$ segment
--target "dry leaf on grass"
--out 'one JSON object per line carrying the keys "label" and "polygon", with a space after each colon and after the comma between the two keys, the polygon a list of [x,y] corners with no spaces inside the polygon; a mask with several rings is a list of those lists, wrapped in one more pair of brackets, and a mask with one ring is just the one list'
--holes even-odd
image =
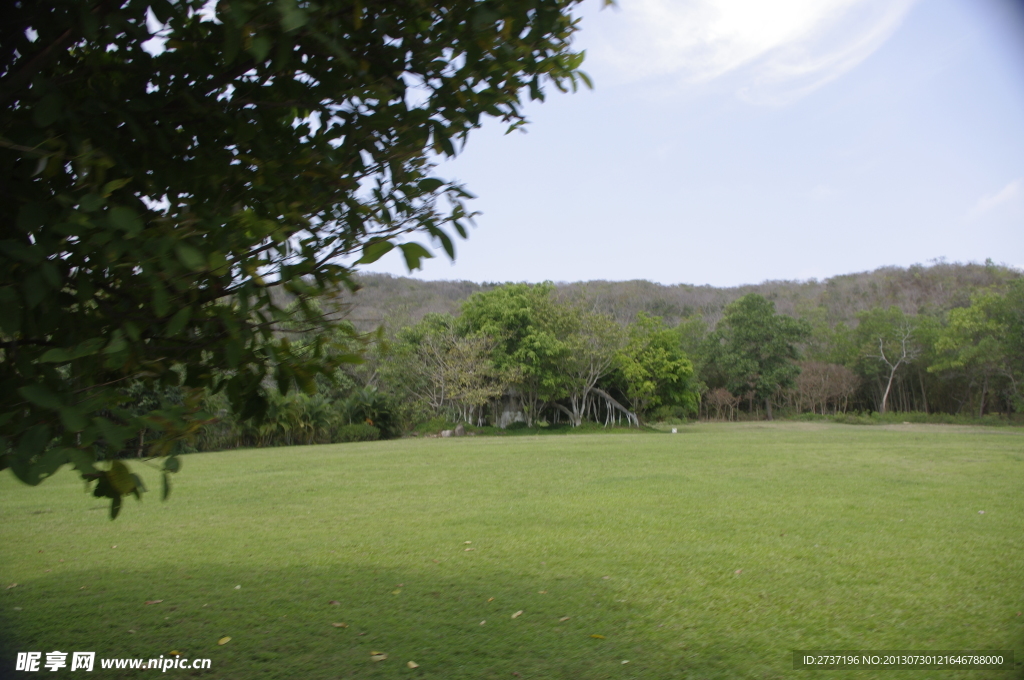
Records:
{"label": "dry leaf on grass", "polygon": [[466,548],[465,551],[473,551],[476,549],[472,548]]}
{"label": "dry leaf on grass", "polygon": [[370,657],[372,661],[377,662],[382,661],[387,659],[387,654],[379,652],[372,652]]}
{"label": "dry leaf on grass", "polygon": [[593,638],[598,639],[605,639],[605,636],[598,634],[593,634],[589,637]]}
{"label": "dry leaf on grass", "polygon": [[565,616],[559,619],[560,622],[564,622],[570,620],[571,617],[569,616]]}
{"label": "dry leaf on grass", "polygon": [[349,624],[342,622],[338,622],[340,623],[334,623],[330,624],[334,627],[339,628],[347,628]]}
{"label": "dry leaf on grass", "polygon": [[468,545],[472,543],[472,541],[465,541],[464,544]]}
{"label": "dry leaf on grass", "polygon": [[486,624],[486,620],[482,620],[479,624],[480,626],[484,626]]}
{"label": "dry leaf on grass", "polygon": [[8,585],[6,589],[11,589],[17,587],[18,585],[17,583],[13,583],[9,585]]}
{"label": "dry leaf on grass", "polygon": [[146,606],[147,605],[151,605],[161,603],[164,601],[162,599],[158,599],[156,600],[149,600],[145,601]]}
{"label": "dry leaf on grass", "polygon": [[547,594],[547,591],[545,590],[540,590],[542,591],[538,591],[538,594]]}
{"label": "dry leaf on grass", "polygon": [[338,601],[336,600],[332,600],[328,603],[331,605],[338,605],[342,604]]}
{"label": "dry leaf on grass", "polygon": [[395,589],[392,593],[393,595],[397,595],[401,593],[401,589]]}
{"label": "dry leaf on grass", "polygon": [[738,575],[742,574],[743,570],[744,569],[738,569],[736,570],[735,570],[734,574]]}
{"label": "dry leaf on grass", "polygon": [[489,597],[491,598],[488,598],[487,602],[491,602],[494,601],[495,598],[493,597]]}
{"label": "dry leaf on grass", "polygon": [[232,638],[230,636],[227,636],[220,638],[217,643],[219,645],[224,645],[231,641]]}
{"label": "dry leaf on grass", "polygon": [[418,666],[420,665],[413,661],[408,661],[406,665],[407,665],[408,668],[413,669],[420,667]]}
{"label": "dry leaf on grass", "polygon": [[522,610],[520,610],[511,615],[511,619],[515,619],[522,615],[525,612]]}

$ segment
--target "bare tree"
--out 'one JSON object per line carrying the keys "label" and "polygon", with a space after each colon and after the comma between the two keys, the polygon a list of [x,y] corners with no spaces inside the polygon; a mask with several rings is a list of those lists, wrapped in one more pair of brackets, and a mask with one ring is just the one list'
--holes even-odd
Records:
{"label": "bare tree", "polygon": [[795,382],[795,390],[798,400],[798,407],[802,410],[808,406],[812,412],[826,413],[831,403],[834,413],[844,409],[849,397],[855,393],[860,384],[860,377],[847,367],[836,364],[812,361],[800,363],[801,371]]}
{"label": "bare tree", "polygon": [[726,420],[733,421],[736,407],[739,404],[740,398],[735,396],[724,388],[717,388],[706,395],[705,399],[708,406],[715,408],[715,420],[723,419],[723,414],[727,412]]}
{"label": "bare tree", "polygon": [[885,337],[878,337],[878,353],[869,357],[880,360],[889,370],[888,380],[883,394],[880,409],[880,413],[886,413],[889,396],[899,367],[915,359],[919,352],[910,342],[914,331],[909,324],[903,324],[898,328],[894,337],[889,338],[889,343]]}

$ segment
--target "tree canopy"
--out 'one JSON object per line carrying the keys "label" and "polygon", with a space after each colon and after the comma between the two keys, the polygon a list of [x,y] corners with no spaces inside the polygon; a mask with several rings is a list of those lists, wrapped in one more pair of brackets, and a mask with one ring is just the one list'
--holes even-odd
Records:
{"label": "tree canopy", "polygon": [[[412,270],[431,253],[411,235],[426,237],[454,257],[453,235],[466,236],[466,188],[433,175],[434,158],[452,156],[488,115],[520,127],[524,99],[543,99],[545,82],[565,91],[587,81],[570,41],[578,26],[570,11],[579,0],[453,0],[369,3],[340,0],[255,0],[209,4],[203,0],[15,0],[0,23],[0,322],[0,464],[33,485],[70,460],[118,508],[121,497],[142,488],[122,467],[96,469],[96,457],[115,453],[143,427],[163,433],[148,450],[165,455],[204,422],[196,390],[224,392],[243,418],[266,411],[266,380],[273,377],[282,395],[295,385],[312,392],[316,377],[356,358],[348,341],[328,332],[336,320],[328,300],[340,287],[352,286],[353,264],[371,262],[397,246]],[[126,390],[133,380],[160,387],[181,386],[181,398],[142,412],[125,409]],[[294,343],[287,329],[305,331],[305,342]],[[171,455],[163,469],[174,472],[180,463]]]}
{"label": "tree canopy", "polygon": [[798,357],[797,343],[810,335],[807,323],[789,317],[777,314],[774,303],[757,294],[749,294],[726,306],[724,316],[711,340],[720,369],[725,377],[729,391],[737,395],[751,394],[752,398],[764,402],[768,419],[772,418],[772,396],[781,389],[791,386],[800,369],[795,362]]}

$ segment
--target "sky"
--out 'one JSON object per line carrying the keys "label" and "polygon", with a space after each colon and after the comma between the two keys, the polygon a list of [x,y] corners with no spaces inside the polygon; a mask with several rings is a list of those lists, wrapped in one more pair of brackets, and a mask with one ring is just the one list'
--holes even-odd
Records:
{"label": "sky", "polygon": [[[601,9],[600,0],[588,0],[577,9],[582,22],[574,47],[587,50],[584,68],[596,87],[565,95],[550,87],[547,102],[527,105],[528,132],[507,134],[498,121],[472,132],[461,155],[440,165],[435,175],[460,181],[477,197],[468,206],[481,213],[452,263],[439,247],[414,278],[485,282],[623,280],[732,286],[765,281],[820,279],[882,267],[947,262],[994,262],[1024,269],[1024,3],[1020,0],[657,0],[618,0],[618,7]],[[396,252],[362,270],[410,275]]]}

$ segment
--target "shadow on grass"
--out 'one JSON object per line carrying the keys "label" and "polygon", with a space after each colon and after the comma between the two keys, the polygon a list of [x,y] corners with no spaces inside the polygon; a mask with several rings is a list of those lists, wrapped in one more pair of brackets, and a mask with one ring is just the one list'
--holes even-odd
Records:
{"label": "shadow on grass", "polygon": [[[0,677],[30,677],[14,671],[16,652],[85,651],[97,652],[96,670],[105,678],[138,678],[140,670],[100,669],[101,658],[158,658],[176,651],[190,659],[212,659],[210,670],[168,669],[164,677],[232,678],[250,680],[277,678],[655,678],[783,678],[791,675],[789,650],[780,648],[771,660],[745,647],[741,622],[733,632],[702,630],[694,617],[685,626],[676,621],[659,621],[640,607],[625,600],[616,578],[564,576],[539,566],[536,573],[513,575],[492,570],[454,576],[444,562],[429,561],[414,573],[333,564],[294,566],[270,570],[220,565],[173,565],[161,571],[81,571],[43,576],[4,593],[0,624],[3,643]],[[374,662],[372,654],[385,653],[388,659]]]}
{"label": "shadow on grass", "polygon": [[[698,592],[672,603],[640,604],[628,600],[628,587],[620,577],[566,575],[541,563],[527,573],[511,573],[483,563],[469,573],[460,559],[426,560],[422,567],[403,571],[348,565],[334,554],[320,563],[266,569],[242,565],[170,565],[161,570],[84,570],[46,574],[0,593],[0,678],[33,677],[14,670],[17,651],[96,651],[96,673],[104,678],[138,678],[140,670],[101,669],[99,659],[168,657],[173,650],[190,659],[211,659],[210,670],[171,669],[159,675],[186,678],[280,679],[361,678],[563,678],[567,679],[684,678],[864,678],[864,671],[794,671],[791,666],[792,631],[783,620],[776,631],[753,630],[742,615],[730,626],[716,618]],[[1024,658],[1014,671],[955,670],[934,672],[928,677],[1024,679]],[[384,653],[388,658],[374,662],[374,653]]]}

